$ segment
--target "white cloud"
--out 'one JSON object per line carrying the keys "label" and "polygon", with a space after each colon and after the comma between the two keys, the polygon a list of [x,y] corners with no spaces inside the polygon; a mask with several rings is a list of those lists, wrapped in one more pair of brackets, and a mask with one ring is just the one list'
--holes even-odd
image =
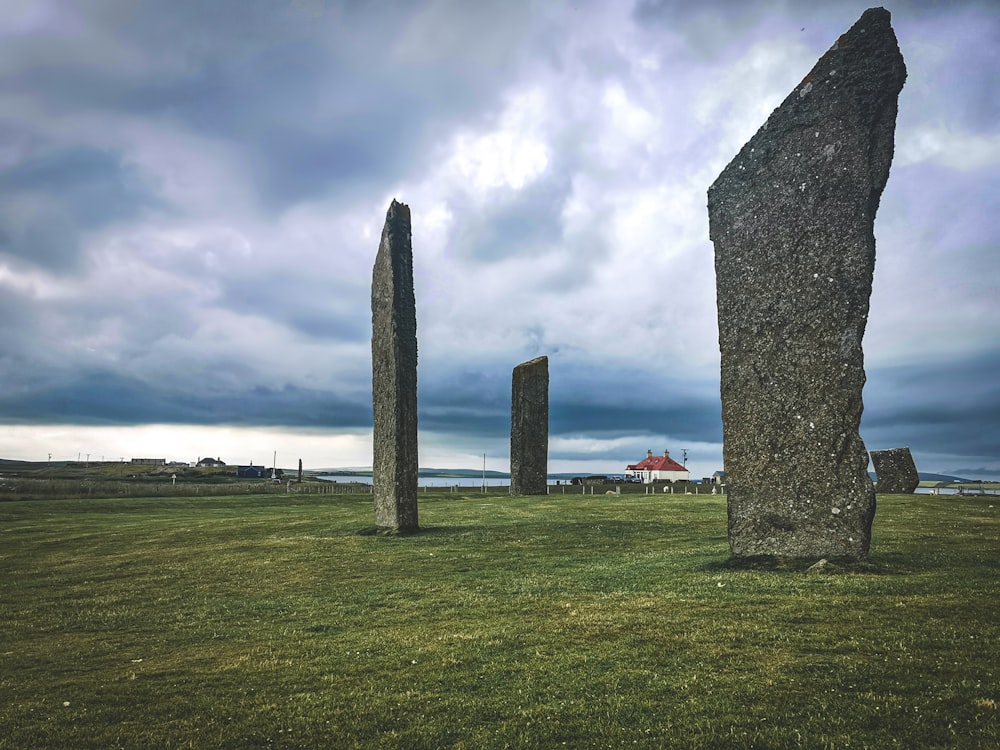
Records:
{"label": "white cloud", "polygon": [[658,117],[631,99],[620,82],[616,81],[605,86],[601,99],[601,103],[611,117],[608,130],[613,132],[617,140],[627,143],[634,141],[644,146],[660,135],[661,125]]}
{"label": "white cloud", "polygon": [[716,69],[711,77],[706,79],[702,88],[695,92],[691,107],[698,122],[704,127],[716,134],[715,153],[708,170],[717,176],[748,140],[752,137],[801,78],[812,68],[816,60],[813,52],[798,42],[768,40],[755,43],[747,52],[723,67]]}
{"label": "white cloud", "polygon": [[43,460],[51,453],[54,461],[86,460],[88,453],[91,461],[115,461],[143,457],[192,462],[206,456],[217,457],[229,464],[270,464],[276,450],[278,468],[297,469],[300,457],[305,468],[321,468],[370,466],[372,461],[371,430],[329,432],[307,428],[285,429],[156,424],[137,426],[93,426],[57,425],[6,425],[0,433],[0,455],[10,459]]}
{"label": "white cloud", "polygon": [[946,167],[962,171],[970,171],[994,168],[1000,164],[1000,133],[980,134],[965,132],[954,126],[922,126],[902,132],[897,142],[894,167],[902,167],[925,162],[934,162]]}
{"label": "white cloud", "polygon": [[502,113],[495,129],[483,133],[460,132],[454,138],[447,167],[454,172],[460,185],[471,187],[482,199],[489,191],[503,187],[519,190],[543,175],[549,164],[549,149],[541,132],[545,117],[544,97],[540,91],[534,90],[513,97]]}

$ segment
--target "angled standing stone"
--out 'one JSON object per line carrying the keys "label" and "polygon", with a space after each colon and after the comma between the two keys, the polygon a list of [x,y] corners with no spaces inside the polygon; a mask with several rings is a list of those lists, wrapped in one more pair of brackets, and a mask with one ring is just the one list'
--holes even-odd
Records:
{"label": "angled standing stone", "polygon": [[918,486],[920,481],[918,472],[910,451],[908,447],[896,448],[870,452],[877,480],[877,489],[880,494],[912,494]]}
{"label": "angled standing stone", "polygon": [[414,531],[418,529],[417,494],[418,462],[417,429],[417,354],[416,323],[409,207],[394,200],[389,207],[373,271],[372,290],[372,345],[374,426],[373,435],[373,486],[376,526],[381,529],[396,531]]}
{"label": "angled standing stone", "polygon": [[876,498],[867,472],[868,456],[859,434],[864,378],[862,342],[867,319],[875,256],[874,219],[893,155],[897,99],[907,74],[886,9],[868,9],[851,29],[840,37],[726,168],[707,192],[711,235],[715,248],[721,360],[721,385],[730,546],[733,556],[864,557],[869,548]]}
{"label": "angled standing stone", "polygon": [[512,378],[511,444],[510,448],[511,495],[547,495],[548,418],[549,414],[548,399],[549,378],[547,357],[542,356],[514,367]]}

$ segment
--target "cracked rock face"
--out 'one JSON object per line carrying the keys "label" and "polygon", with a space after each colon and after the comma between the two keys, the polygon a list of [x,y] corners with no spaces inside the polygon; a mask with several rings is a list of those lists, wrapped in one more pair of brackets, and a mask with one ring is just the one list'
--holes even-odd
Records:
{"label": "cracked rock face", "polygon": [[415,531],[418,527],[417,498],[418,460],[417,439],[417,342],[410,218],[409,207],[393,200],[388,210],[373,270],[372,293],[372,345],[374,426],[373,439],[373,489],[377,528],[395,531]]}
{"label": "cracked rock face", "polygon": [[875,259],[874,219],[893,155],[897,98],[907,75],[887,10],[868,9],[848,32],[840,37],[725,169],[708,191],[710,233],[715,249],[721,359],[721,385],[730,546],[733,556],[864,557],[869,548],[876,499],[867,471],[868,455],[859,434],[865,376],[862,351]]}
{"label": "cracked rock face", "polygon": [[910,451],[908,447],[902,447],[870,452],[875,472],[877,476],[877,489],[880,494],[913,494],[920,482],[919,475]]}
{"label": "cracked rock face", "polygon": [[511,479],[510,492],[512,496],[521,495],[547,495],[547,463],[549,407],[548,402],[549,375],[547,357],[543,356],[521,364],[514,368],[512,378],[511,453],[510,463]]}

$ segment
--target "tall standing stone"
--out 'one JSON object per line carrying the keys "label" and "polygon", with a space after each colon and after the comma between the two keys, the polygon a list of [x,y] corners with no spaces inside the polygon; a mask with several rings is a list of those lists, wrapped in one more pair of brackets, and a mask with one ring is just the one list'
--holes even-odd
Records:
{"label": "tall standing stone", "polygon": [[417,341],[410,217],[409,207],[393,200],[388,210],[373,271],[372,290],[372,344],[374,428],[373,485],[376,525],[380,529],[396,531],[414,531],[418,529],[417,494],[418,465],[417,424]]}
{"label": "tall standing stone", "polygon": [[510,495],[547,495],[548,420],[549,414],[548,399],[549,377],[547,357],[542,356],[514,367],[512,378],[512,398],[510,460],[511,482]]}
{"label": "tall standing stone", "polygon": [[721,364],[721,388],[730,547],[733,556],[864,557],[869,548],[876,497],[867,471],[868,457],[859,433],[865,377],[861,344],[867,320],[875,256],[873,221],[892,161],[898,96],[907,74],[886,9],[867,10],[849,31],[838,39],[719,176],[708,192],[710,235],[715,247]]}
{"label": "tall standing stone", "polygon": [[902,447],[870,452],[871,457],[877,478],[877,489],[880,494],[913,494],[920,482],[919,475],[910,451],[908,447]]}

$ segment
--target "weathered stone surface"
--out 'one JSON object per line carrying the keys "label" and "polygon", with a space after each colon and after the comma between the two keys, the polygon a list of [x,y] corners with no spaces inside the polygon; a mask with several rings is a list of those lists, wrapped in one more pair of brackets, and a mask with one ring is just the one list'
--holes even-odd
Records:
{"label": "weathered stone surface", "polygon": [[721,364],[721,386],[731,554],[735,556],[774,555],[798,557],[859,558],[867,555],[876,500],[867,470],[868,456],[859,434],[865,376],[861,343],[867,320],[875,255],[873,221],[892,161],[897,98],[907,75],[887,10],[869,9],[825,54],[720,175],[708,192],[710,235],[715,247]]}
{"label": "weathered stone surface", "polygon": [[919,475],[908,446],[870,452],[875,472],[877,476],[877,492],[885,494],[912,494],[919,485]]}
{"label": "weathered stone surface", "polygon": [[549,377],[547,357],[543,356],[521,364],[514,368],[512,376],[511,447],[510,469],[511,473],[511,495],[536,495],[547,494],[548,419],[549,415],[548,398]]}
{"label": "weathered stone surface", "polygon": [[416,321],[409,207],[394,200],[389,207],[373,270],[372,291],[372,345],[374,426],[373,485],[376,527],[396,531],[414,531],[418,529],[417,491],[418,469],[417,420],[417,354]]}

